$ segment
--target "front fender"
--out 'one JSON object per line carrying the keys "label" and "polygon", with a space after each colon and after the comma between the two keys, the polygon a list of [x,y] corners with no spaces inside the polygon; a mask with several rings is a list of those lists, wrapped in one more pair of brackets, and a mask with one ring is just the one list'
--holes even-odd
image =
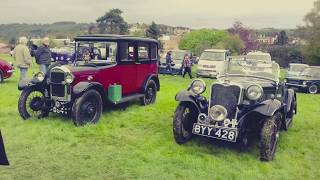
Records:
{"label": "front fender", "polygon": [[175,100],[181,102],[188,102],[193,104],[197,109],[199,113],[201,113],[205,111],[205,108],[202,104],[201,106],[201,102],[197,101],[197,96],[194,95],[194,94],[189,91],[185,90],[182,90],[184,91],[181,91],[175,96]]}
{"label": "front fender", "polygon": [[34,86],[38,88],[42,89],[46,86],[44,84],[46,80],[46,79],[42,81],[39,81],[34,78],[32,79],[24,79],[19,81],[18,86],[18,90],[22,91],[23,90],[28,87],[32,87]]}
{"label": "front fender", "polygon": [[274,115],[276,111],[278,111],[281,107],[281,102],[279,100],[275,99],[274,100],[270,99],[269,100],[263,101],[259,106],[252,110],[254,112],[256,112],[265,116],[269,116],[270,117]]}

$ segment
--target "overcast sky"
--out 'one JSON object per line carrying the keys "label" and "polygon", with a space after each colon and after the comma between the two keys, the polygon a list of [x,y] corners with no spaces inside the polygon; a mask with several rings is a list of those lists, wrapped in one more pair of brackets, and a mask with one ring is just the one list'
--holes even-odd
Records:
{"label": "overcast sky", "polygon": [[157,23],[179,26],[183,26],[195,28],[200,28],[204,27],[211,28],[226,28],[231,26],[234,21],[239,20],[249,27],[256,28],[272,27],[279,28],[293,28],[302,23],[303,16],[313,7],[314,0],[0,0],[0,24],[13,23],[50,23],[60,21],[93,22],[111,8],[119,8],[124,11],[123,15],[126,21],[130,23],[139,22],[149,23],[154,20]]}

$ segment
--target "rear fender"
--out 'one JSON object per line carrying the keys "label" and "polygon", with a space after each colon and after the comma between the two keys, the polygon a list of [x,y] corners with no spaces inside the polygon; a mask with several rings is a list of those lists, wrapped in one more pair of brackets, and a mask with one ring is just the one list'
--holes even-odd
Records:
{"label": "rear fender", "polygon": [[157,91],[160,91],[160,82],[158,76],[159,75],[153,74],[149,76],[144,82],[141,88],[141,92],[144,93],[146,89],[147,83],[151,80],[152,80],[156,83],[157,89]]}

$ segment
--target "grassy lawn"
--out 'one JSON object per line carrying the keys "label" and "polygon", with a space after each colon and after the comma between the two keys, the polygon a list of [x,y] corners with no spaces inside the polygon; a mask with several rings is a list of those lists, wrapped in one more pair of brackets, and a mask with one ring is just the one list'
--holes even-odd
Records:
{"label": "grassy lawn", "polygon": [[[320,177],[320,140],[320,128],[320,95],[298,94],[298,113],[291,128],[288,132],[281,133],[275,160],[267,163],[259,162],[259,152],[257,144],[252,146],[245,152],[240,152],[236,149],[213,144],[202,138],[197,138],[183,145],[177,145],[173,139],[172,130],[172,119],[177,103],[174,99],[176,93],[180,90],[185,89],[191,81],[190,79],[183,79],[179,76],[161,76],[161,90],[158,94],[156,104],[145,107],[140,106],[138,102],[134,102],[125,106],[125,110],[119,107],[105,110],[98,124],[77,128],[73,124],[71,120],[52,114],[47,119],[31,119],[23,122],[18,113],[17,104],[20,93],[17,89],[18,71],[13,78],[6,80],[4,84],[0,84],[0,126],[5,143],[8,157],[12,166],[6,167],[0,167],[0,179],[114,179],[316,179]],[[0,58],[12,61],[10,57],[0,54]],[[37,67],[35,65],[29,73],[36,72]],[[213,80],[207,80],[208,84]]]}

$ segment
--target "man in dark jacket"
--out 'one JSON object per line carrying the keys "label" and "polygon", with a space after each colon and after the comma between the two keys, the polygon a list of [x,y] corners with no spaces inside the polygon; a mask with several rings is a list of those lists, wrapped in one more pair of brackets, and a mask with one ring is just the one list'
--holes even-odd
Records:
{"label": "man in dark jacket", "polygon": [[46,74],[47,71],[49,66],[51,63],[51,52],[49,46],[49,41],[50,41],[48,37],[45,37],[42,41],[42,46],[39,47],[35,53],[35,56],[37,64],[39,64],[39,70],[45,74]]}
{"label": "man in dark jacket", "polygon": [[171,62],[172,64],[172,60],[171,53],[173,52],[169,51],[168,51],[166,55],[166,65],[167,65],[166,69],[169,70],[170,73],[172,73]]}

